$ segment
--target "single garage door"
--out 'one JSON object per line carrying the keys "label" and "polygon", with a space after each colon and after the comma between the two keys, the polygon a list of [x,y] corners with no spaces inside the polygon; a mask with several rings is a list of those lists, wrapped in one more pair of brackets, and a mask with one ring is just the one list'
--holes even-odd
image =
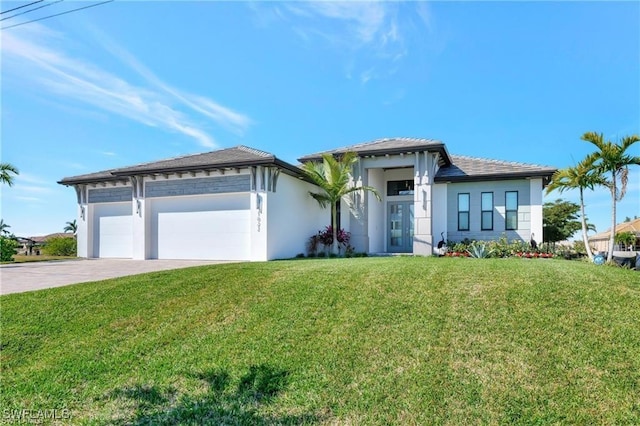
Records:
{"label": "single garage door", "polygon": [[131,202],[126,202],[122,203],[101,203],[95,204],[93,208],[94,212],[93,249],[93,257],[106,258],[132,258],[132,245],[133,241],[132,236],[132,206]]}
{"label": "single garage door", "polygon": [[250,201],[249,194],[219,194],[221,195],[189,196],[153,199],[151,209],[151,257],[159,259],[199,259],[222,260],[249,260],[251,255],[250,246]]}

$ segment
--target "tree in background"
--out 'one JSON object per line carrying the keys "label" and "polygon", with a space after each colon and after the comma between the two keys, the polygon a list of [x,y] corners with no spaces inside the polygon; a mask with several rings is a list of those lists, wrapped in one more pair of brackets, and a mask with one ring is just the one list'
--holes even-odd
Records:
{"label": "tree in background", "polygon": [[[543,207],[543,241],[553,243],[566,240],[577,231],[580,230],[582,225],[580,220],[578,220],[578,212],[580,208],[579,204],[560,199],[555,200],[557,201],[545,203]],[[587,228],[591,229],[595,228],[590,224],[586,224]]]}
{"label": "tree in background", "polygon": [[0,163],[0,183],[6,184],[12,186],[14,182],[14,177],[19,174],[19,170],[16,167],[9,163]]}
{"label": "tree in background", "polygon": [[636,135],[628,136],[623,137],[619,144],[609,141],[605,141],[602,133],[588,132],[582,136],[582,140],[594,144],[598,150],[593,154],[594,158],[593,167],[598,173],[607,179],[612,199],[612,208],[611,229],[607,261],[612,261],[613,254],[616,224],[616,202],[622,200],[626,192],[628,178],[629,166],[634,165],[640,165],[640,157],[630,155],[628,152],[631,146],[640,140],[640,136]]}
{"label": "tree in background", "polygon": [[[302,168],[308,178],[323,191],[319,193],[309,191],[309,193],[319,204],[323,208],[331,205],[332,246],[332,253],[337,253],[337,203],[342,199],[346,200],[347,196],[355,192],[362,191],[367,191],[373,193],[379,202],[381,199],[375,188],[368,186],[361,186],[351,185],[352,177],[351,171],[353,166],[357,161],[357,155],[353,152],[347,152],[338,158],[330,154],[324,154],[322,157],[322,162],[308,162],[303,164]],[[352,203],[347,203],[352,209]]]}
{"label": "tree in background", "polygon": [[66,224],[64,228],[64,231],[65,233],[70,232],[76,235],[77,231],[77,223],[75,219],[74,220],[70,222],[66,222]]}
{"label": "tree in background", "polygon": [[615,238],[615,242],[618,244],[624,244],[626,248],[633,247],[635,244],[636,240],[636,236],[633,232],[627,231],[628,232],[624,232],[616,233]]}
{"label": "tree in background", "polygon": [[8,230],[11,226],[6,223],[5,223],[3,219],[0,219],[0,235],[4,235],[7,236],[11,233]]}
{"label": "tree in background", "polygon": [[584,190],[587,189],[593,190],[596,185],[601,185],[606,186],[606,181],[598,171],[594,169],[593,165],[596,160],[595,154],[591,154],[586,158],[574,167],[570,167],[556,171],[553,176],[550,183],[547,187],[546,192],[548,194],[557,189],[560,193],[570,189],[579,189],[580,201],[580,212],[582,233],[582,237],[588,259],[593,260],[593,254],[589,245],[587,232],[589,229],[587,225],[586,219],[584,199]]}

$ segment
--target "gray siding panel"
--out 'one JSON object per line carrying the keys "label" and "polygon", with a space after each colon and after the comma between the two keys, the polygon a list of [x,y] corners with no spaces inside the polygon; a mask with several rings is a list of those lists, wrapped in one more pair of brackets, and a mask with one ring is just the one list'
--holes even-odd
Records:
{"label": "gray siding panel", "polygon": [[112,188],[107,188],[89,189],[88,198],[88,203],[97,203],[118,202],[131,201],[133,197],[132,194],[132,187],[114,187]]}
{"label": "gray siding panel", "polygon": [[211,194],[245,192],[250,191],[250,175],[236,175],[178,180],[151,181],[146,183],[145,196],[148,198],[173,196]]}

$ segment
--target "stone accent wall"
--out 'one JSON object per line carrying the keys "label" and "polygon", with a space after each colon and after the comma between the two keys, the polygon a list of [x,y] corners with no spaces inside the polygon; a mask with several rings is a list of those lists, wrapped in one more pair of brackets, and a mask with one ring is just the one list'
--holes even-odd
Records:
{"label": "stone accent wall", "polygon": [[132,200],[132,187],[112,187],[110,188],[105,188],[89,189],[88,194],[88,202],[91,203],[122,202]]}
{"label": "stone accent wall", "polygon": [[244,174],[242,175],[235,175],[201,178],[149,181],[146,183],[145,196],[149,198],[188,195],[213,194],[223,193],[246,192],[250,191],[250,175]]}

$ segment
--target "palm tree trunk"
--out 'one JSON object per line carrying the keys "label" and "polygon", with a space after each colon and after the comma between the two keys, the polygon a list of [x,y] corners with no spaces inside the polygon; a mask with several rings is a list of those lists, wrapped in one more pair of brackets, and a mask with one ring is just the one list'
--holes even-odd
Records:
{"label": "palm tree trunk", "polygon": [[337,254],[338,241],[337,240],[337,203],[332,203],[332,235],[333,239],[332,244],[332,253]]}
{"label": "palm tree trunk", "polygon": [[586,252],[590,261],[593,261],[593,254],[589,245],[587,233],[587,228],[586,221],[584,204],[583,195],[583,189],[584,188],[580,187],[580,196],[581,218],[582,232],[583,236],[583,240],[585,247]]}
{"label": "palm tree trunk", "polygon": [[611,262],[613,257],[614,241],[615,237],[616,219],[616,177],[615,172],[612,172],[612,184],[611,188],[612,196],[612,219],[611,234],[609,240],[609,246],[607,258],[607,262]]}

